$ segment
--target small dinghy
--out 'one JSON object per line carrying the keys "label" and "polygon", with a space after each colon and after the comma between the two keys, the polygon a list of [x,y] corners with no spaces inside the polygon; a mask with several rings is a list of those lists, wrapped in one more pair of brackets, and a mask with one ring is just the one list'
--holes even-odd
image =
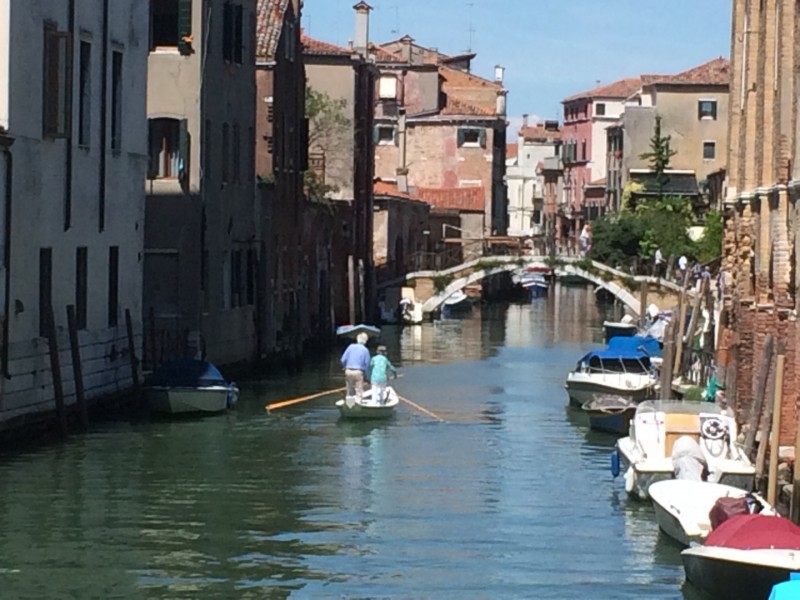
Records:
{"label": "small dinghy", "polygon": [[354,397],[348,397],[338,400],[336,404],[342,418],[351,419],[380,419],[392,417],[399,403],[399,397],[393,387],[390,386],[386,388],[385,396],[383,399],[373,398],[376,388],[372,388],[364,392],[360,403],[356,401]]}
{"label": "small dinghy", "polygon": [[632,419],[635,414],[637,403],[628,397],[609,394],[598,394],[581,406],[582,410],[588,415],[591,429],[608,433],[627,434]]}
{"label": "small dinghy", "polygon": [[725,502],[730,506],[741,505],[740,514],[778,515],[775,509],[759,496],[728,485],[696,480],[676,479],[659,481],[650,485],[649,494],[652,500],[657,523],[663,532],[684,546],[689,546],[693,543],[702,543],[712,530],[715,507]]}

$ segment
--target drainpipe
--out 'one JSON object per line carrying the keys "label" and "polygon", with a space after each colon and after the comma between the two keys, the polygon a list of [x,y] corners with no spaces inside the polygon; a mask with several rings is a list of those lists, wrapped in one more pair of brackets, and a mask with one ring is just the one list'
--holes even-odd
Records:
{"label": "drainpipe", "polygon": [[10,330],[9,324],[10,320],[10,286],[11,282],[10,271],[12,199],[12,186],[13,164],[12,155],[10,149],[15,140],[0,131],[0,166],[6,179],[5,196],[3,200],[5,204],[5,209],[4,213],[5,223],[4,257],[3,264],[5,271],[4,309],[5,317],[2,324],[2,332],[3,342],[0,346],[0,369],[5,379],[10,379],[9,368],[9,346],[8,342]]}
{"label": "drainpipe", "polygon": [[[67,132],[65,152],[65,174],[64,195],[63,218],[63,228],[65,232],[71,227],[72,205],[73,158],[73,151],[72,126],[71,119],[67,119],[71,130]],[[68,30],[70,37],[70,46],[68,50],[71,54],[70,56],[74,56],[74,50],[75,44],[74,40],[75,26],[75,0],[69,0],[68,5]],[[73,102],[70,99],[68,109],[72,115]]]}

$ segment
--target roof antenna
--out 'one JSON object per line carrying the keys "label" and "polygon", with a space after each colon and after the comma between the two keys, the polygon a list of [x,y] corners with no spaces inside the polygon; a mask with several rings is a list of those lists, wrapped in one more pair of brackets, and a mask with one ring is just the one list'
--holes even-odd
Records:
{"label": "roof antenna", "polygon": [[394,5],[390,8],[393,8],[395,12],[395,25],[394,29],[392,29],[390,33],[394,35],[399,35],[400,30],[399,9],[399,5]]}
{"label": "roof antenna", "polygon": [[468,47],[466,51],[467,54],[471,54],[472,52],[474,37],[476,30],[473,24],[473,14],[474,2],[469,2],[465,4],[469,9],[469,19],[468,30],[469,42]]}

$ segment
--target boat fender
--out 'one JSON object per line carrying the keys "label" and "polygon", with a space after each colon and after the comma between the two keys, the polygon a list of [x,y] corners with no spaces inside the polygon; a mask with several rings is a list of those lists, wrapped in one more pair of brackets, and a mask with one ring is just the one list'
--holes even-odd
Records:
{"label": "boat fender", "polygon": [[611,454],[611,473],[614,478],[618,477],[621,471],[620,462],[620,458],[618,450],[614,450]]}

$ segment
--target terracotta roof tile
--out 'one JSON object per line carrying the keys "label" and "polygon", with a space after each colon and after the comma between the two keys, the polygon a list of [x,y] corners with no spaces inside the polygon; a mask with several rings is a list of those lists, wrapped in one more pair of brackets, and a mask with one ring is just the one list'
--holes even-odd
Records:
{"label": "terracotta roof tile", "polygon": [[289,0],[258,0],[257,5],[256,57],[260,59],[268,59],[274,57],[283,26],[284,16],[289,5]]}
{"label": "terracotta roof tile", "polygon": [[698,66],[672,76],[665,76],[653,81],[650,85],[666,84],[673,85],[729,85],[731,78],[731,65],[729,60],[722,57],[719,57]]}
{"label": "terracotta roof tile", "polygon": [[520,128],[520,136],[529,141],[540,140],[553,141],[561,139],[561,130],[552,130],[546,129],[545,124],[540,122],[532,126],[524,127]]}
{"label": "terracotta roof tile", "polygon": [[496,112],[487,108],[481,107],[469,102],[462,100],[451,94],[447,94],[446,104],[440,112],[441,115],[450,116],[469,116],[492,117],[497,117]]}
{"label": "terracotta roof tile", "polygon": [[369,52],[373,54],[377,63],[400,63],[407,62],[398,54],[390,51],[379,45],[373,44],[369,44]]}
{"label": "terracotta roof tile", "polygon": [[562,103],[580,99],[609,98],[616,98],[623,99],[627,98],[637,91],[642,85],[642,79],[639,77],[627,78],[608,84],[597,87],[591,90],[570,96],[564,99]]}
{"label": "terracotta roof tile", "polygon": [[444,87],[453,89],[462,88],[474,89],[487,88],[493,88],[499,90],[503,89],[503,85],[461,70],[445,66],[439,66],[439,75],[443,78]]}
{"label": "terracotta roof tile", "polygon": [[304,53],[308,55],[318,55],[349,56],[353,54],[353,50],[323,41],[315,39],[303,33],[301,37],[301,41]]}
{"label": "terracotta roof tile", "polygon": [[396,182],[389,182],[378,179],[374,181],[374,187],[373,191],[375,196],[390,196],[412,200],[421,202],[425,201],[418,196],[412,195],[411,193],[401,192],[398,188]]}
{"label": "terracotta roof tile", "polygon": [[506,159],[513,159],[518,157],[518,150],[519,148],[517,143],[508,143],[506,146]]}
{"label": "terracotta roof tile", "polygon": [[460,188],[417,188],[417,192],[422,199],[437,209],[450,209],[462,211],[481,212],[485,211],[485,195],[483,187],[462,187]]}

